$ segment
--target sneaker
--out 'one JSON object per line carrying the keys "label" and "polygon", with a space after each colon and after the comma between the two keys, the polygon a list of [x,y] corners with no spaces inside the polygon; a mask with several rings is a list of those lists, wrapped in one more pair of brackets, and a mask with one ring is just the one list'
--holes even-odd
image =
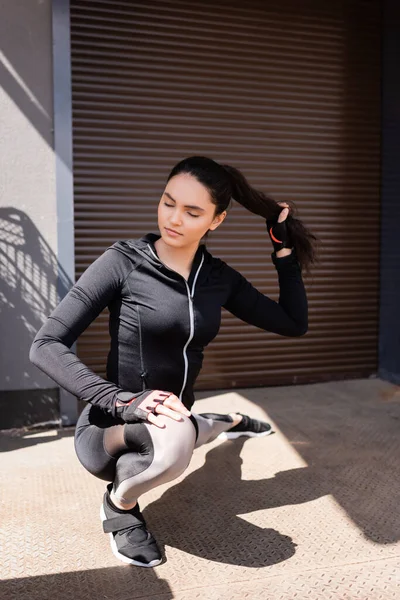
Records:
{"label": "sneaker", "polygon": [[242,415],[242,420],[234,427],[222,433],[218,437],[218,439],[235,439],[241,436],[256,437],[262,437],[274,433],[270,424],[259,420],[253,419],[248,416],[241,413],[236,413]]}
{"label": "sneaker", "polygon": [[103,523],[103,529],[105,533],[109,533],[111,546],[113,554],[123,562],[137,566],[146,567],[153,567],[162,563],[162,556],[156,542],[151,533],[147,530],[145,520],[137,503],[133,509],[126,511],[119,511],[112,503],[110,497],[110,492],[113,484],[109,484],[105,493],[100,511],[100,517]]}

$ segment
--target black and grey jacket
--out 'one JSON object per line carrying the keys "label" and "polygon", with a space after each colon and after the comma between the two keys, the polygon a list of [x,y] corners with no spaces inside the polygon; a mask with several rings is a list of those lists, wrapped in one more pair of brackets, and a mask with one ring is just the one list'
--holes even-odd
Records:
{"label": "black and grey jacket", "polygon": [[[162,263],[153,244],[161,236],[150,233],[139,239],[116,242],[91,264],[52,313],[36,335],[30,351],[30,360],[64,388],[76,396],[113,414],[116,394],[122,390],[137,393],[145,389],[159,389],[175,393],[189,409],[194,401],[193,387],[202,365],[204,349],[219,332],[222,306],[244,321],[265,330],[285,336],[301,336],[307,332],[307,300],[299,265],[294,253],[279,259],[272,253],[272,258],[278,273],[280,288],[279,304],[259,291],[243,276],[220,259],[213,257],[202,243],[197,250],[188,282],[182,276]],[[106,380],[97,375],[79,360],[70,348],[80,335],[106,306],[109,310],[110,349],[108,354]]]}

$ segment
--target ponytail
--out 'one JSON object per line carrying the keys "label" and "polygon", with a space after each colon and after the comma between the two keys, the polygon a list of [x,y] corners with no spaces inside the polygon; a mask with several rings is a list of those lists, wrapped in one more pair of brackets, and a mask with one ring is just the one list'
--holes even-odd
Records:
{"label": "ponytail", "polygon": [[[228,165],[222,165],[229,175],[232,183],[232,195],[234,200],[251,212],[264,218],[273,221],[277,220],[282,208],[276,201],[262,192],[251,187],[244,175],[237,169]],[[286,220],[286,224],[292,240],[299,263],[306,272],[309,272],[311,265],[317,263],[317,248],[318,238],[306,228],[302,221],[295,216],[297,211],[294,202],[289,200],[289,213]]]}
{"label": "ponytail", "polygon": [[[208,189],[212,200],[216,207],[215,214],[217,215],[228,209],[232,198],[248,210],[253,213],[271,221],[277,220],[282,208],[276,201],[262,192],[258,191],[251,187],[244,175],[237,169],[231,166],[220,164],[210,158],[199,156],[193,156],[180,161],[172,170],[169,175],[167,181],[181,173],[189,173]],[[310,271],[310,266],[317,262],[317,246],[318,238],[306,228],[302,221],[295,216],[296,208],[293,201],[288,201],[289,211],[286,222],[299,264],[306,272]]]}

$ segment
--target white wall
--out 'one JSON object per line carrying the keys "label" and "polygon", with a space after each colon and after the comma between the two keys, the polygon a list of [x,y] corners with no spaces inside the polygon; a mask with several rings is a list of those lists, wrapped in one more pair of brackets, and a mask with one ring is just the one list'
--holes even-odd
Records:
{"label": "white wall", "polygon": [[34,335],[57,302],[57,210],[55,184],[55,160],[53,148],[52,22],[51,0],[1,0],[0,5],[0,259],[0,391],[57,388],[56,384],[30,363],[28,353]]}

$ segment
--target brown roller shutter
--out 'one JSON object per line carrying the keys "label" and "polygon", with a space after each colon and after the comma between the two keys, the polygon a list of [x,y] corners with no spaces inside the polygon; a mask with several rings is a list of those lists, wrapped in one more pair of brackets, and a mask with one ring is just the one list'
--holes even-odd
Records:
{"label": "brown roller shutter", "polygon": [[[247,325],[223,310],[222,328],[208,349],[197,389],[310,381],[367,375],[377,372],[377,348],[379,251],[380,77],[379,2],[374,0],[316,1],[281,0],[237,2],[71,0],[74,171],[77,277],[107,246],[119,239],[137,238],[150,231],[157,232],[156,209],[169,170],[179,159],[192,154],[206,155],[241,168],[252,184],[281,200],[295,200],[302,218],[323,240],[321,263],[306,280],[310,310],[310,330],[304,338],[282,338]],[[209,240],[208,249],[244,274],[259,290],[278,299],[277,277],[270,258],[271,247],[263,221],[235,205],[222,227]],[[107,316],[106,312],[79,338],[78,355],[95,371],[103,374],[108,345]]]}

